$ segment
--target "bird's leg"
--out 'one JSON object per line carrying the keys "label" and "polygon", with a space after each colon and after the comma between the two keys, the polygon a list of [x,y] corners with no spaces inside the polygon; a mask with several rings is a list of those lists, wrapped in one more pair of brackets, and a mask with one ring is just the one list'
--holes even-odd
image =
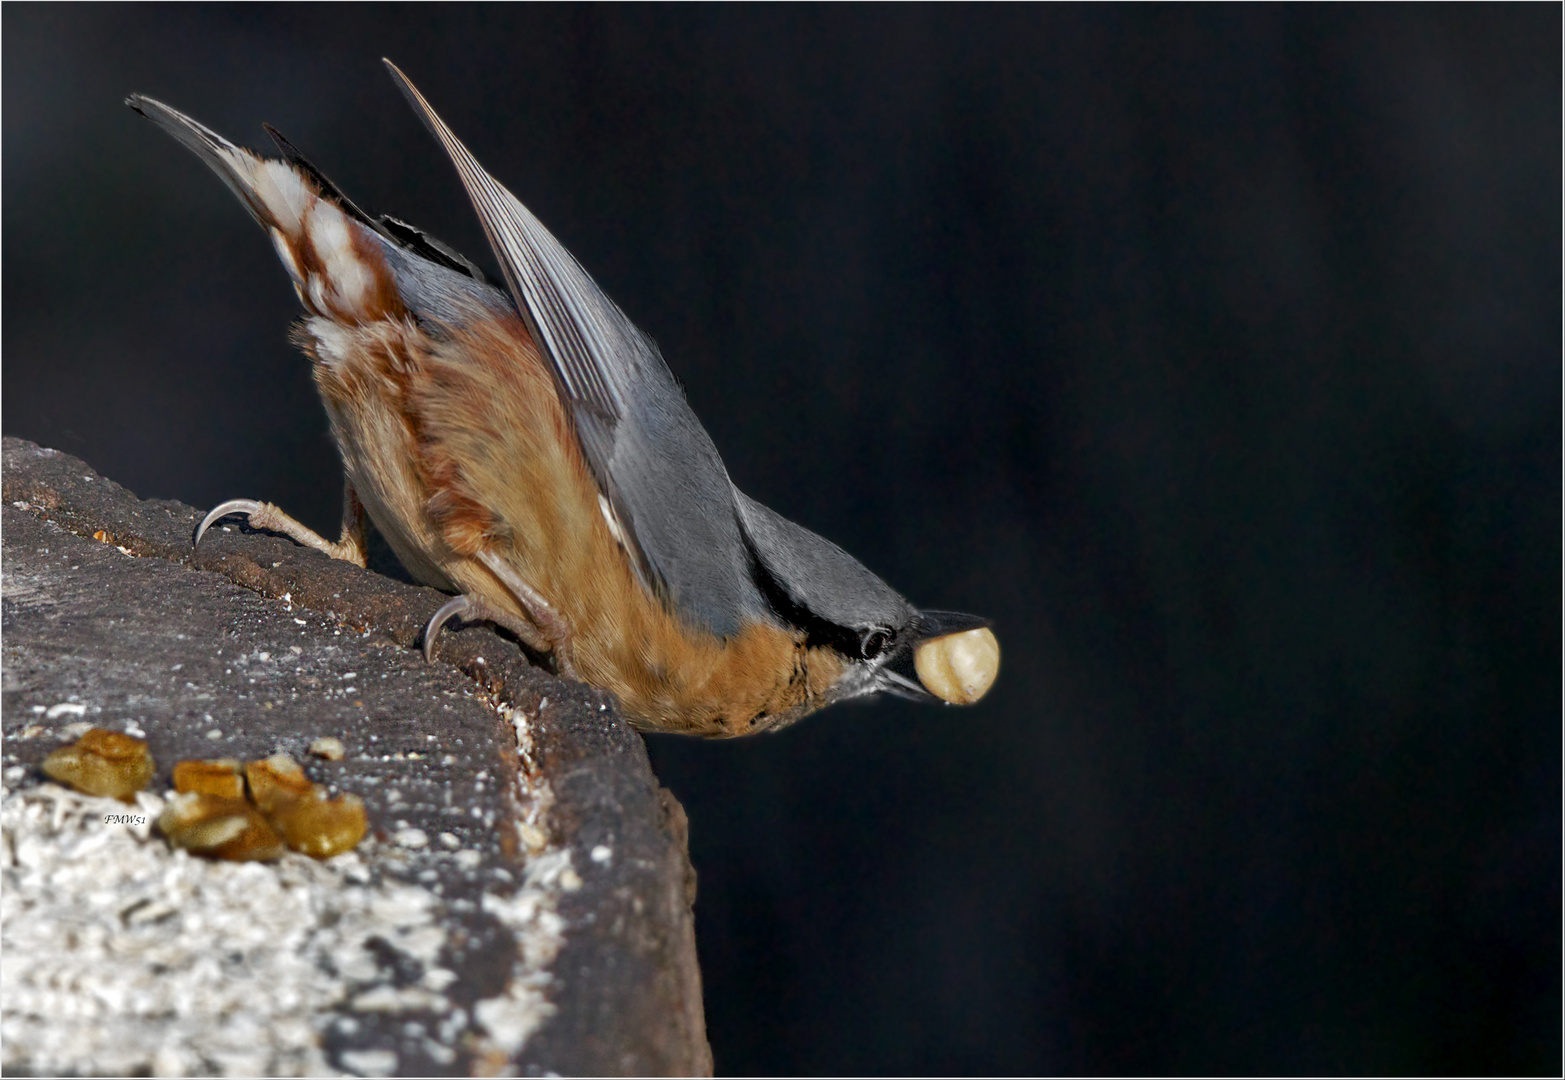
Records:
{"label": "bird's leg", "polygon": [[477,557],[513,594],[527,611],[532,621],[549,641],[558,673],[564,678],[579,679],[574,667],[572,651],[572,631],[565,619],[527,582],[508,564],[492,551],[484,550],[477,553]]}
{"label": "bird's leg", "polygon": [[251,527],[279,533],[337,559],[348,561],[360,567],[366,566],[365,510],[350,480],[345,479],[341,539],[334,544],[272,504],[244,499],[229,500],[212,509],[205,517],[195,531],[194,544],[198,545],[205,531],[218,520],[230,514],[245,514]]}
{"label": "bird's leg", "polygon": [[433,639],[443,623],[453,616],[487,619],[509,629],[536,651],[552,653],[557,671],[562,677],[578,679],[573,660],[571,628],[564,618],[542,596],[499,556],[488,550],[477,552],[476,556],[516,598],[528,614],[529,620],[521,620],[470,594],[454,598],[437,611],[425,630],[425,657],[432,657]]}
{"label": "bird's leg", "polygon": [[423,649],[427,662],[433,662],[434,643],[443,625],[452,618],[460,618],[466,621],[488,621],[509,630],[537,653],[551,652],[551,644],[531,622],[501,609],[478,596],[468,594],[453,597],[438,609],[427,624],[423,634]]}
{"label": "bird's leg", "polygon": [[486,620],[508,629],[535,651],[552,653],[558,673],[563,677],[577,679],[572,656],[570,627],[559,613],[534,589],[498,556],[488,551],[480,551],[477,556],[526,609],[531,619],[520,618],[475,595],[467,594],[455,597],[438,609],[426,626],[423,637],[426,660],[432,662],[435,639],[444,623],[454,617],[472,620]]}
{"label": "bird's leg", "polygon": [[345,473],[344,480],[343,504],[339,542],[337,546],[343,553],[332,557],[343,558],[362,567],[367,566],[366,510],[356,491],[350,478]]}

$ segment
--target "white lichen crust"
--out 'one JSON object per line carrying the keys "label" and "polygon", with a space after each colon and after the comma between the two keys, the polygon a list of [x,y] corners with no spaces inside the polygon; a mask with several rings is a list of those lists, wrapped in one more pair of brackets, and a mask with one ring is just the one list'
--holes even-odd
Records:
{"label": "white lichen crust", "polygon": [[[458,976],[440,964],[446,941],[444,901],[429,889],[381,878],[371,871],[377,860],[403,857],[376,844],[323,862],[292,853],[271,864],[210,861],[170,848],[151,828],[164,802],[144,792],[134,807],[47,784],[19,790],[0,789],[0,876],[0,1067],[9,1072],[154,1075],[322,1075],[339,1073],[323,1049],[323,1033],[347,1014],[432,1012],[443,1017],[439,1041],[423,1048],[438,1061],[455,1059],[452,1048],[476,1037],[492,1054],[512,1059],[553,1009],[543,994],[566,930],[554,909],[554,895],[571,874],[568,853],[540,852],[526,866],[523,884],[486,893],[483,906],[516,935],[519,956],[505,994],[476,1005],[472,1019],[445,994]],[[391,1071],[397,1058],[390,1048],[363,1047],[337,1064],[356,1071]],[[390,944],[422,978],[413,985],[396,985],[370,939]]]}
{"label": "white lichen crust", "polygon": [[524,710],[501,704],[498,713],[512,724],[517,734],[518,765],[518,803],[522,810],[515,824],[520,838],[531,852],[523,887],[512,896],[485,895],[482,908],[510,931],[519,945],[511,976],[502,994],[474,1003],[474,1021],[482,1030],[481,1055],[493,1064],[514,1062],[530,1036],[556,1011],[545,992],[553,978],[550,969],[565,941],[566,927],[554,901],[559,892],[580,889],[580,879],[572,867],[571,851],[547,846],[547,816],[554,797],[537,764],[530,718]]}

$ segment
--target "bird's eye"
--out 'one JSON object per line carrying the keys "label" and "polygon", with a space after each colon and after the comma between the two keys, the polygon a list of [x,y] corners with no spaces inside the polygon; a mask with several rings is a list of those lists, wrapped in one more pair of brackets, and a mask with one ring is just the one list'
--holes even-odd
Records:
{"label": "bird's eye", "polygon": [[872,659],[879,655],[885,648],[890,638],[889,632],[881,628],[871,628],[861,633],[859,647],[861,657],[865,659]]}

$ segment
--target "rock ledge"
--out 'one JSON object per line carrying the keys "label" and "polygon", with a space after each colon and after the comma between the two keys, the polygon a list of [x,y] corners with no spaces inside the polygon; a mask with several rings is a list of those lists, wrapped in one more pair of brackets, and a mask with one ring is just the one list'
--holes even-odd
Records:
{"label": "rock ledge", "polygon": [[[281,538],[232,527],[212,530],[197,553],[189,543],[199,512],[176,502],[141,501],[73,457],[10,437],[3,444],[3,768],[0,1017],[4,1068],[10,1072],[290,1074],[710,1074],[691,908],[695,894],[682,808],[653,778],[643,744],[606,694],[531,667],[515,643],[477,626],[443,635],[439,663],[426,666],[414,641],[443,596],[340,563]],[[151,829],[177,759],[262,756],[291,753],[317,782],[364,798],[371,833],[355,852],[320,863],[292,853],[276,863],[213,863],[170,850]],[[70,793],[44,780],[37,763],[88,724],[138,734],[149,742],[159,773],[135,806]],[[310,743],[332,735],[347,748],[341,761],[310,757]]]}

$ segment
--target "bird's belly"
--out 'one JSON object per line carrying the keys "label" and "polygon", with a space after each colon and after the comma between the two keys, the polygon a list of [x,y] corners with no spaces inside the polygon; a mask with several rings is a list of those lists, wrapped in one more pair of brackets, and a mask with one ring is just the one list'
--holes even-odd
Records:
{"label": "bird's belly", "polygon": [[446,591],[455,591],[456,585],[444,570],[454,555],[438,534],[428,511],[429,494],[410,468],[412,444],[395,417],[376,409],[342,410],[327,399],[327,407],[346,473],[372,522],[410,575],[421,583]]}
{"label": "bird's belly", "polygon": [[442,537],[429,511],[430,491],[416,471],[416,439],[408,418],[402,381],[397,378],[393,358],[399,350],[375,347],[384,344],[382,334],[351,335],[318,325],[326,321],[317,317],[306,322],[305,331],[314,332],[315,378],[348,477],[367,514],[407,571],[419,582],[450,592],[457,588],[447,569],[456,555]]}

